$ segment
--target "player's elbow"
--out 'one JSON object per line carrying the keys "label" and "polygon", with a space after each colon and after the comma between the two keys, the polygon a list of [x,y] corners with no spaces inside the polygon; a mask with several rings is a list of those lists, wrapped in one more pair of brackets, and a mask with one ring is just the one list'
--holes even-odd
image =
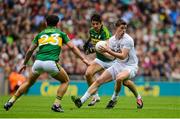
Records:
{"label": "player's elbow", "polygon": [[72,42],[68,42],[67,45],[69,49],[73,51],[75,46],[74,45]]}
{"label": "player's elbow", "polygon": [[122,60],[126,59],[127,55],[123,54],[118,57],[118,58]]}
{"label": "player's elbow", "polygon": [[75,47],[74,45],[70,45],[69,48],[70,50],[74,51]]}
{"label": "player's elbow", "polygon": [[122,60],[126,59],[127,56],[123,55],[122,58]]}

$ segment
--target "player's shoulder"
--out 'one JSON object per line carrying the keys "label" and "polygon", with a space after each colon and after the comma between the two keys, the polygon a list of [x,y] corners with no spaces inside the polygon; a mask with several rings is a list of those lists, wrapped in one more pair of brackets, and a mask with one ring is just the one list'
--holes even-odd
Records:
{"label": "player's shoulder", "polygon": [[90,33],[94,31],[94,28],[92,26],[89,30]]}
{"label": "player's shoulder", "polygon": [[110,37],[109,40],[116,40],[115,35],[114,35]]}
{"label": "player's shoulder", "polygon": [[103,33],[105,34],[106,38],[110,38],[112,35],[111,33],[107,27],[103,25],[102,28]]}
{"label": "player's shoulder", "polygon": [[108,33],[110,33],[109,29],[107,29],[109,28],[103,25],[102,28],[103,32]]}
{"label": "player's shoulder", "polygon": [[45,29],[43,30],[36,34],[38,35],[36,36],[40,35],[45,34]]}
{"label": "player's shoulder", "polygon": [[123,37],[125,40],[125,41],[134,42],[133,38],[128,34],[126,32]]}
{"label": "player's shoulder", "polygon": [[59,29],[55,28],[55,33],[57,33],[61,35],[62,36],[66,36],[68,34],[64,32]]}
{"label": "player's shoulder", "polygon": [[66,33],[57,28],[55,28],[54,31],[56,33],[63,34],[61,35],[66,35]]}
{"label": "player's shoulder", "polygon": [[62,35],[66,35],[68,34],[64,32],[58,29],[57,28],[58,33]]}
{"label": "player's shoulder", "polygon": [[33,38],[38,38],[45,34],[44,31],[45,30],[41,31],[35,35],[34,34],[35,37]]}
{"label": "player's shoulder", "polygon": [[103,30],[108,30],[108,29],[104,24],[102,27]]}

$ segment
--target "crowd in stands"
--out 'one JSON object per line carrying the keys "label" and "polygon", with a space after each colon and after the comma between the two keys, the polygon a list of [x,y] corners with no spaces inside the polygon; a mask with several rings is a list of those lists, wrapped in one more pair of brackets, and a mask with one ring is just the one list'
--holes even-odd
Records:
{"label": "crowd in stands", "polygon": [[[64,32],[66,32],[75,45],[83,52],[83,44],[88,38],[88,33],[90,26],[90,17],[94,12],[101,14],[103,20],[103,24],[107,26],[113,34],[114,30],[114,22],[119,18],[124,19],[128,24],[128,32],[134,39],[138,57],[139,59],[139,69],[138,76],[146,76],[156,80],[168,80],[175,79],[180,81],[180,0],[0,0],[0,73],[5,75],[5,77],[9,77],[13,72],[17,72],[19,64],[21,64],[26,52],[34,37],[38,33],[45,27],[44,20],[45,16],[49,14],[57,14],[61,21],[59,28]],[[83,75],[87,67],[65,46],[63,46],[60,63],[69,74]],[[31,69],[34,58],[34,56],[28,63],[29,66],[24,73],[26,77]],[[46,73],[39,78],[46,78]],[[93,59],[93,55],[89,55],[88,58]]]}

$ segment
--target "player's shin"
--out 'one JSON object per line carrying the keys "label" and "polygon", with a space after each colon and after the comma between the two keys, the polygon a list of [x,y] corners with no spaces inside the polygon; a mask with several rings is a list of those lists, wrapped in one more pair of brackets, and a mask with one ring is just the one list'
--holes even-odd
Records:
{"label": "player's shin", "polygon": [[94,94],[97,90],[99,85],[98,84],[96,80],[89,88],[86,92],[81,98],[82,99],[80,99],[83,104],[92,94]]}
{"label": "player's shin", "polygon": [[9,101],[10,102],[14,103],[20,96],[26,92],[27,92],[27,91],[31,85],[31,82],[29,81],[27,81],[23,83],[18,89],[14,95],[14,96],[11,97]]}
{"label": "player's shin", "polygon": [[59,87],[57,91],[57,95],[55,100],[54,103],[54,104],[59,105],[60,105],[61,101],[62,98],[67,90],[68,86],[69,83],[67,82],[62,82],[62,83]]}
{"label": "player's shin", "polygon": [[124,85],[129,88],[136,98],[141,98],[140,94],[138,92],[134,83],[130,80],[126,80],[123,82],[123,86]]}
{"label": "player's shin", "polygon": [[116,101],[118,97],[119,93],[121,89],[121,85],[122,85],[121,81],[116,81],[114,92],[111,98],[111,100]]}
{"label": "player's shin", "polygon": [[80,101],[81,99],[81,103],[84,103],[87,99],[88,101],[88,99],[91,95],[88,91],[81,97]]}

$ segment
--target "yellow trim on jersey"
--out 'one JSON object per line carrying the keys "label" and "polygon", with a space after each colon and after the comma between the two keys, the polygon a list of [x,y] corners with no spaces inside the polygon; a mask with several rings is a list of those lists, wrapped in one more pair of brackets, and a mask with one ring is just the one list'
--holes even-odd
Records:
{"label": "yellow trim on jersey", "polygon": [[58,41],[60,42],[58,44],[61,48],[62,44],[62,40],[63,41],[61,37],[58,37]]}

